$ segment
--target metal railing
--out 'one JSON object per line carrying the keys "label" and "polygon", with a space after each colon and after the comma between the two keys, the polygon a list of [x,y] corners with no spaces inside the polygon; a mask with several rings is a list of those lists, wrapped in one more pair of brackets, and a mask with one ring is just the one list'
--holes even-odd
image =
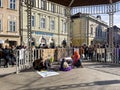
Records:
{"label": "metal railing", "polygon": [[29,55],[28,57],[29,50],[25,49],[17,50],[16,53],[16,73],[18,73],[23,70],[28,69],[32,67],[34,61],[41,58],[41,57],[46,60],[47,59],[51,57],[55,60],[53,61],[57,61],[61,59],[59,58],[62,58],[66,56],[71,56],[73,53],[73,49],[71,48],[59,48],[55,49],[36,49],[32,50],[32,54],[31,57],[32,55],[32,60],[29,60]]}
{"label": "metal railing", "polygon": [[[19,73],[21,71],[32,67],[34,61],[41,58],[41,57],[46,60],[47,59],[51,57],[55,60],[53,61],[59,61],[61,58],[69,56],[69,57],[73,55],[74,51],[76,50],[80,51],[79,50],[78,48],[57,48],[55,49],[34,49],[32,52],[32,60],[29,60],[28,55],[30,55],[26,53],[28,53],[28,50],[26,49],[17,50],[16,55],[16,73]],[[94,50],[93,57],[91,60],[91,61],[102,62],[107,63],[111,63],[120,64],[120,48],[112,48],[114,49],[110,48],[112,49],[108,48],[97,48],[95,52]]]}
{"label": "metal railing", "polygon": [[120,64],[120,48],[97,48],[97,50],[94,54],[93,57],[93,61],[103,62],[107,63],[111,63]]}
{"label": "metal railing", "polygon": [[85,6],[73,7],[71,11],[71,15],[73,15],[80,12],[86,14],[107,14],[111,11],[109,10],[113,10],[113,12],[117,12],[120,11],[120,7],[118,6],[120,6],[120,2],[117,2],[112,4],[112,9],[110,9],[109,4],[97,5]]}

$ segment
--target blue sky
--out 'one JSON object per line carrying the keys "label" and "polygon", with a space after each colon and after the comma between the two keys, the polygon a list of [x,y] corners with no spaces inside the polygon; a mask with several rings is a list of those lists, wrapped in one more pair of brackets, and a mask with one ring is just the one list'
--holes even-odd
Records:
{"label": "blue sky", "polygon": [[[118,26],[120,29],[120,11],[115,13],[114,14],[114,25]],[[101,14],[101,19],[106,22],[108,23],[109,26],[109,15],[107,14]],[[96,16],[96,15],[95,14],[95,16]]]}

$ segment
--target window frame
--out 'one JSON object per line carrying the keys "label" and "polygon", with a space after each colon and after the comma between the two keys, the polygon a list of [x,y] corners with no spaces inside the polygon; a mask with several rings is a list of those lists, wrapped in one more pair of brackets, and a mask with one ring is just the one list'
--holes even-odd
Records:
{"label": "window frame", "polygon": [[51,3],[51,12],[55,13],[55,4],[53,3]]}
{"label": "window frame", "polygon": [[62,29],[62,33],[66,34],[67,32],[67,23],[63,21]]}
{"label": "window frame", "polygon": [[[34,27],[35,27],[35,16],[33,14],[31,17],[31,26]],[[33,17],[34,17],[34,18],[33,19]]]}
{"label": "window frame", "polygon": [[15,10],[16,10],[16,0],[11,0],[13,1],[9,0],[9,8]]}
{"label": "window frame", "polygon": [[67,16],[67,10],[68,9],[64,8],[64,16]]}
{"label": "window frame", "polygon": [[51,30],[55,30],[55,22],[56,21],[52,20],[50,22],[50,28]]}
{"label": "window frame", "polygon": [[93,35],[93,27],[91,27],[90,32],[91,35]]}
{"label": "window frame", "polygon": [[41,8],[42,10],[46,10],[47,9],[46,5],[47,5],[45,0],[41,0]]}
{"label": "window frame", "polygon": [[16,21],[9,20],[8,23],[8,31],[11,32],[16,32]]}
{"label": "window frame", "polygon": [[46,28],[46,19],[42,17],[41,19],[40,17],[40,27],[44,29]]}
{"label": "window frame", "polygon": [[3,0],[0,0],[1,4],[0,2],[0,7],[3,7]]}
{"label": "window frame", "polygon": [[0,21],[0,32],[3,31],[2,22],[1,18]]}

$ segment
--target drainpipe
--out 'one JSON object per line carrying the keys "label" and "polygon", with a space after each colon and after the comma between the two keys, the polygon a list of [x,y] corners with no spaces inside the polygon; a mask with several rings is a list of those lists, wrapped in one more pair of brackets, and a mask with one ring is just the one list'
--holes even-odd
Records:
{"label": "drainpipe", "polygon": [[[80,37],[79,35],[78,40],[81,40],[79,41],[79,45],[76,46],[81,46],[82,42],[82,39],[81,36],[82,38],[81,34],[82,36],[81,32],[82,34],[81,26],[81,22],[80,24],[81,19],[80,21],[81,16],[79,12],[79,29],[78,29],[80,33]],[[79,39],[79,38],[80,38],[80,39]]]}
{"label": "drainpipe", "polygon": [[58,46],[60,46],[60,16],[58,14]]}
{"label": "drainpipe", "polygon": [[89,44],[89,18],[88,20],[89,15],[86,15],[86,28],[87,26],[86,31],[86,38],[87,36],[86,41],[88,47]]}
{"label": "drainpipe", "polygon": [[20,40],[20,44],[21,46],[23,41],[23,37],[22,24],[23,19],[22,16],[23,18],[22,9],[22,0],[19,0],[19,30]]}

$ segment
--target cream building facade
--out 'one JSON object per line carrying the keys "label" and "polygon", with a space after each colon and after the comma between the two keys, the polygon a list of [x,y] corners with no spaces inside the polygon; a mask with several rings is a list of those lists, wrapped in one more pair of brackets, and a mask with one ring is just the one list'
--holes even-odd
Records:
{"label": "cream building facade", "polygon": [[71,44],[74,46],[80,46],[84,44],[89,45],[87,46],[94,44],[101,43],[99,44],[107,43],[107,30],[108,26],[106,22],[102,21],[100,16],[97,17],[97,18],[93,16],[85,14],[78,13],[70,17],[72,18],[71,27],[72,28],[70,33],[71,35],[71,42],[72,40]]}
{"label": "cream building facade", "polygon": [[[31,21],[32,27],[32,38],[35,43],[35,46],[39,46],[41,43],[45,43],[46,42],[48,46],[50,46],[50,44],[53,40],[54,41],[56,46],[63,46],[61,45],[64,39],[65,41],[66,39],[67,44],[69,40],[68,35],[69,37],[70,23],[70,18],[68,17],[69,9],[69,8],[52,2],[45,0],[35,0],[34,4],[34,8],[33,6],[32,11]],[[23,2],[22,5],[22,11],[23,15],[22,18],[23,22],[22,24],[23,44],[26,45],[27,45],[27,39],[28,41],[27,34],[27,11],[26,11],[27,9],[25,4]],[[45,42],[42,42],[43,38],[45,41]]]}
{"label": "cream building facade", "polygon": [[18,45],[20,44],[19,31],[19,0],[0,0],[0,44],[3,44],[3,46],[7,45],[11,46],[14,45]]}

